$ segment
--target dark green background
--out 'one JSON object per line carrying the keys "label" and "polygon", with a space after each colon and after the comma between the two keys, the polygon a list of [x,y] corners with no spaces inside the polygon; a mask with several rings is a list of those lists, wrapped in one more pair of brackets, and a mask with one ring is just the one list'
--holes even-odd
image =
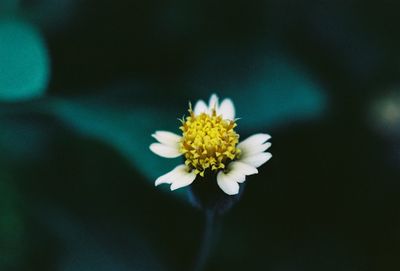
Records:
{"label": "dark green background", "polygon": [[43,0],[0,0],[0,270],[61,271],[190,270],[200,245],[205,221],[202,211],[192,206],[185,190],[170,192],[167,187],[153,187],[155,178],[173,168],[180,160],[166,161],[147,150],[154,130],[170,130],[178,133],[179,118],[186,113],[188,101],[207,98],[214,92],[234,100],[239,120],[238,131],[243,137],[260,132],[271,134],[273,159],[260,168],[260,174],[248,178],[242,198],[216,225],[211,253],[205,270],[261,270],[284,271],[311,270],[399,270],[400,240],[399,198],[400,186],[400,45],[398,13],[400,5],[397,1],[213,1]]}

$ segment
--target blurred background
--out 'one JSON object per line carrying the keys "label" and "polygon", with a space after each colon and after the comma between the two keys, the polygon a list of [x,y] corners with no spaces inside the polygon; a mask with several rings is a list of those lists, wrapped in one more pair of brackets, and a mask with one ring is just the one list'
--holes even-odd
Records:
{"label": "blurred background", "polygon": [[186,113],[188,101],[207,98],[214,92],[233,99],[240,119],[237,130],[243,137],[260,132],[271,134],[273,158],[260,169],[260,174],[248,178],[241,200],[220,220],[214,231],[212,249],[204,270],[261,270],[284,271],[311,270],[399,270],[400,238],[400,70],[399,1],[298,1],[280,0],[258,1],[173,1],[31,0],[0,0],[0,270],[61,271],[190,270],[200,246],[205,223],[203,213],[189,202],[186,189],[171,193],[166,186],[154,188],[154,179],[181,162],[159,158],[148,150],[154,130],[170,130],[178,133],[179,118]]}

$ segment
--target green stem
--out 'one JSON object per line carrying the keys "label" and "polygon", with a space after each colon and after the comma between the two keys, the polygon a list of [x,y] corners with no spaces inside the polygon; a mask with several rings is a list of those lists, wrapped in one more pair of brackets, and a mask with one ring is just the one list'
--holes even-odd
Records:
{"label": "green stem", "polygon": [[210,253],[211,248],[212,244],[213,234],[214,224],[214,220],[215,216],[213,211],[207,210],[205,213],[205,225],[203,234],[202,238],[202,242],[196,259],[193,271],[202,271],[204,268]]}

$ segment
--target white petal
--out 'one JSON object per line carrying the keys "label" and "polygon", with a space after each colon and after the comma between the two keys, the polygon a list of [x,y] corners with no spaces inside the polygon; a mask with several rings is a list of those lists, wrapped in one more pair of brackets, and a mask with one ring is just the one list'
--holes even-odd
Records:
{"label": "white petal", "polygon": [[242,172],[240,168],[237,168],[230,166],[229,171],[226,173],[225,174],[237,182],[241,183],[245,181],[246,177],[246,175]]}
{"label": "white petal", "polygon": [[249,137],[238,144],[238,148],[240,146],[246,146],[244,147],[255,145],[260,145],[264,143],[271,138],[271,136],[267,134],[258,133],[260,134],[255,134]]}
{"label": "white petal", "polygon": [[164,183],[171,184],[173,179],[175,178],[177,171],[182,165],[179,165],[169,172],[157,178],[155,182],[155,186],[157,186]]}
{"label": "white petal", "polygon": [[239,183],[243,183],[246,179],[246,175],[250,175],[258,173],[258,170],[251,165],[236,161],[230,163],[228,167],[228,172],[226,173],[222,171],[218,173],[217,178],[217,182],[219,186],[226,194],[231,195],[237,194],[239,191]]}
{"label": "white petal", "polygon": [[219,108],[218,100],[219,102],[218,97],[216,94],[212,94],[209,100],[209,111],[211,114],[213,109],[216,109],[217,113],[218,111],[218,106]]}
{"label": "white petal", "polygon": [[[249,164],[244,163],[239,161],[234,161],[229,164],[228,169],[231,170],[227,173],[237,176],[241,175],[245,176],[250,175],[257,174],[258,172],[257,168]],[[245,180],[245,178],[239,178],[239,176],[237,182],[244,182]]]}
{"label": "white petal", "polygon": [[197,115],[201,114],[202,113],[208,113],[208,107],[204,101],[203,100],[199,100],[196,104],[194,108],[194,114]]}
{"label": "white petal", "polygon": [[171,146],[172,147],[176,147],[180,140],[181,140],[181,136],[178,135],[174,133],[167,131],[156,131],[152,136],[159,142],[165,145]]}
{"label": "white petal", "polygon": [[178,157],[182,155],[183,154],[179,152],[179,148],[177,147],[173,147],[159,143],[154,143],[150,145],[150,150],[154,153],[162,157],[167,158],[174,158]]}
{"label": "white petal", "polygon": [[266,143],[259,145],[248,146],[244,149],[241,149],[242,153],[242,158],[246,158],[261,153],[265,151],[272,145],[270,142],[266,142]]}
{"label": "white petal", "polygon": [[184,165],[179,165],[169,172],[157,178],[155,182],[155,186],[157,186],[164,183],[171,184],[178,180],[182,178],[182,176],[185,176],[190,173],[187,172],[187,167]]}
{"label": "white petal", "polygon": [[196,173],[195,175],[194,171],[188,172],[187,169],[186,165],[182,165],[177,167],[177,173],[170,187],[171,191],[190,185],[195,179],[196,177]]}
{"label": "white petal", "polygon": [[272,156],[272,154],[267,152],[265,153],[260,153],[246,157],[241,158],[239,161],[250,165],[257,168],[269,160]]}
{"label": "white petal", "polygon": [[226,194],[230,195],[234,195],[239,193],[239,185],[237,182],[237,176],[236,176],[233,174],[226,174],[222,171],[220,171],[217,176],[217,181],[218,185]]}
{"label": "white petal", "polygon": [[269,148],[271,144],[269,143],[264,143],[271,138],[270,135],[266,134],[256,134],[249,137],[243,141],[238,144],[237,147],[238,148],[242,151],[243,155],[243,157],[246,157],[252,154],[259,153],[264,151]]}
{"label": "white petal", "polygon": [[224,99],[220,105],[219,109],[218,114],[222,115],[224,119],[233,120],[234,120],[235,116],[235,109],[232,100],[227,98],[228,99]]}

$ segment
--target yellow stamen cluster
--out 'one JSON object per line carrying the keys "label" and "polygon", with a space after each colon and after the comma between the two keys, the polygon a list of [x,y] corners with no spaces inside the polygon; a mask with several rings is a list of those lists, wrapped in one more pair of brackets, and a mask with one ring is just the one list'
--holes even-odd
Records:
{"label": "yellow stamen cluster", "polygon": [[203,177],[206,169],[217,170],[224,169],[228,162],[235,159],[240,154],[240,150],[236,148],[240,136],[233,129],[238,125],[232,120],[224,120],[221,115],[217,115],[215,110],[210,114],[202,113],[196,116],[195,116],[190,107],[189,111],[190,115],[183,120],[180,128],[183,133],[182,139],[180,143],[180,152],[183,153],[186,159],[185,164],[192,169],[197,174]]}

